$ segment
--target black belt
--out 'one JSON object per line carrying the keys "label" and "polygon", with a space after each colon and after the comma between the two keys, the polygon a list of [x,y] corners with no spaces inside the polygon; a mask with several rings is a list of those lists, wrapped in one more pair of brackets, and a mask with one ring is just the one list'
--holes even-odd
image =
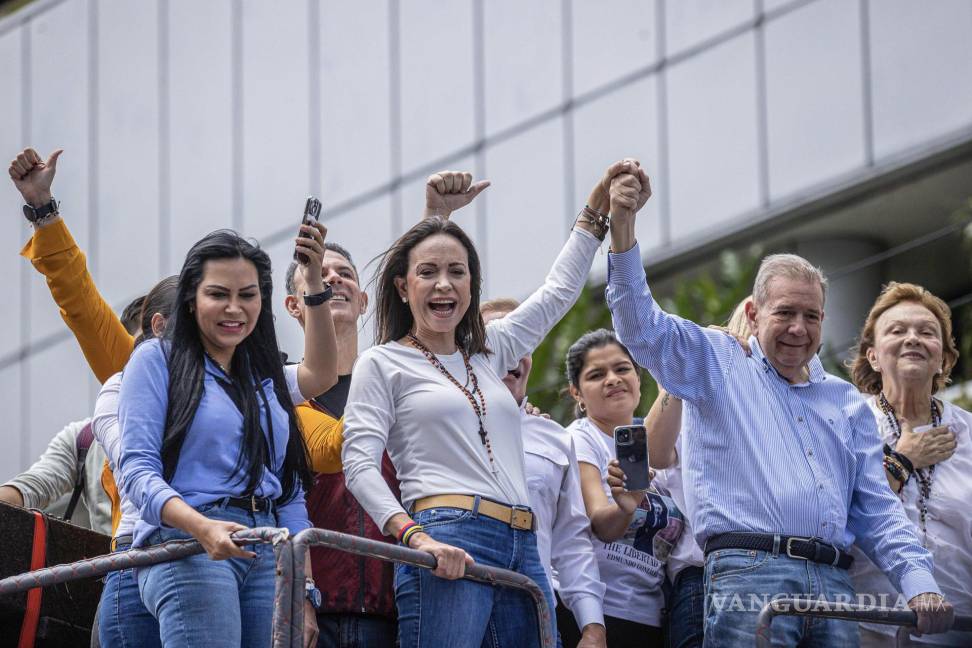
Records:
{"label": "black belt", "polygon": [[230,497],[226,498],[222,501],[229,505],[249,511],[254,512],[264,512],[271,511],[273,507],[273,499],[251,496],[242,498]]}
{"label": "black belt", "polygon": [[851,555],[818,539],[792,536],[777,536],[770,534],[742,533],[723,533],[707,540],[704,551],[707,557],[711,552],[723,549],[743,549],[773,552],[774,550],[791,558],[832,565],[844,569],[849,569],[854,559]]}

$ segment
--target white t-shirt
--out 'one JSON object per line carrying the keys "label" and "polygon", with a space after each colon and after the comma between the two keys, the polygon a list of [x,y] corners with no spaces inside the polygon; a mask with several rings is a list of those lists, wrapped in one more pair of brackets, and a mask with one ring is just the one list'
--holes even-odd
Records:
{"label": "white t-shirt", "polygon": [[677,454],[679,458],[674,465],[667,469],[657,471],[653,483],[659,491],[670,496],[684,516],[684,525],[682,533],[667,562],[666,567],[669,580],[674,583],[676,576],[684,569],[689,566],[702,567],[704,563],[704,555],[697,543],[691,528],[685,502],[680,455],[681,435],[676,441]]}
{"label": "white t-shirt", "polygon": [[601,581],[590,533],[590,523],[585,511],[576,456],[570,433],[553,420],[527,414],[521,407],[522,426],[525,454],[525,463],[530,503],[537,520],[537,544],[540,557],[553,589],[559,593],[565,604],[572,612],[580,629],[591,623],[604,625],[602,605],[605,588]]}
{"label": "white t-shirt", "polygon": [[[504,318],[491,321],[486,328],[486,347],[493,352],[473,355],[469,360],[487,402],[485,422],[495,460],[492,466],[479,434],[479,421],[467,397],[416,349],[393,341],[369,349],[360,355],[353,372],[345,414],[342,457],[347,487],[382,530],[393,515],[406,512],[380,475],[381,454],[386,448],[400,480],[402,501],[407,506],[424,497],[443,494],[475,494],[507,504],[528,505],[519,407],[500,378],[531,352],[574,303],[582,289],[600,241],[585,231],[574,229],[542,287]],[[437,357],[460,385],[467,378],[462,355],[458,352]]]}
{"label": "white t-shirt", "polygon": [[[604,611],[606,615],[656,627],[661,626],[661,612],[664,606],[662,587],[666,575],[665,565],[683,530],[684,518],[671,498],[649,491],[637,510],[623,538],[608,544],[594,537],[593,541],[601,577],[606,587],[604,599]],[[574,421],[568,428],[574,439],[578,462],[592,464],[600,470],[602,486],[609,502],[613,501],[607,481],[607,466],[616,456],[613,441],[585,417]]]}
{"label": "white t-shirt", "polygon": [[[972,470],[972,414],[946,402],[942,414],[942,423],[949,426],[956,436],[956,450],[950,458],[938,464],[934,472],[930,497],[927,502],[925,547],[931,552],[934,560],[934,577],[946,599],[954,606],[956,615],[972,615]],[[882,604],[882,594],[890,607],[897,604],[898,592],[884,574],[855,546],[852,552],[855,559],[851,569],[851,575],[857,594],[875,594],[877,604]],[[912,477],[900,495],[906,514],[915,526],[917,536],[922,537],[919,521],[917,479]],[[968,646],[972,639],[968,633],[952,632],[911,638],[914,642],[951,646]],[[871,398],[868,403],[875,416],[882,441],[894,447],[894,431],[875,399]],[[863,624],[871,630],[893,636],[897,627],[878,624]]]}

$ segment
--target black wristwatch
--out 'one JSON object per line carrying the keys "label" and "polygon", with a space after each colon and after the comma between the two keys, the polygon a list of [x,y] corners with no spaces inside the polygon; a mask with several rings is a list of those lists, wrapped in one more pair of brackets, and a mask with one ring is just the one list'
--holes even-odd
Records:
{"label": "black wristwatch", "polygon": [[304,304],[307,306],[317,306],[329,301],[333,295],[331,284],[325,283],[323,292],[309,295],[305,293],[303,296]]}
{"label": "black wristwatch", "polygon": [[52,197],[48,203],[35,208],[29,204],[24,204],[23,209],[24,216],[29,222],[34,223],[50,216],[58,214],[58,202]]}
{"label": "black wristwatch", "polygon": [[315,611],[319,611],[322,605],[322,595],[320,591],[312,580],[308,579],[305,582],[305,597],[311,604]]}

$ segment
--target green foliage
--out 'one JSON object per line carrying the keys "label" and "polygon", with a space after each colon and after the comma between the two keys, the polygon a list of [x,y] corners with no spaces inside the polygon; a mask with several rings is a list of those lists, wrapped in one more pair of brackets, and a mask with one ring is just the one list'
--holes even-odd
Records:
{"label": "green foliage", "polygon": [[[528,387],[529,401],[550,414],[552,418],[565,425],[574,419],[573,401],[566,392],[567,384],[564,363],[568,348],[584,333],[599,328],[612,328],[611,317],[604,300],[603,286],[593,289],[588,286],[583,291],[576,304],[551,332],[535,352],[533,358],[533,368]],[[740,253],[728,251],[721,254],[715,269],[704,271],[679,282],[671,295],[655,293],[655,297],[665,310],[701,324],[724,324],[737,304],[749,294],[761,254],[757,248]],[[643,416],[657,396],[658,390],[655,381],[645,372],[642,378],[642,394],[638,415]]]}

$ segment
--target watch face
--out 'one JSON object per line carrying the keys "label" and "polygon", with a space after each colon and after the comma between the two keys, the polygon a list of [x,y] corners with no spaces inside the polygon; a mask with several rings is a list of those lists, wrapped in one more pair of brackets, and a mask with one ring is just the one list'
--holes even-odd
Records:
{"label": "watch face", "polygon": [[29,205],[25,204],[23,207],[23,212],[26,219],[31,222],[35,222],[35,212],[33,208]]}
{"label": "watch face", "polygon": [[306,590],[306,594],[307,598],[311,604],[315,609],[319,609],[322,604],[322,595],[320,591],[317,587],[308,587]]}

